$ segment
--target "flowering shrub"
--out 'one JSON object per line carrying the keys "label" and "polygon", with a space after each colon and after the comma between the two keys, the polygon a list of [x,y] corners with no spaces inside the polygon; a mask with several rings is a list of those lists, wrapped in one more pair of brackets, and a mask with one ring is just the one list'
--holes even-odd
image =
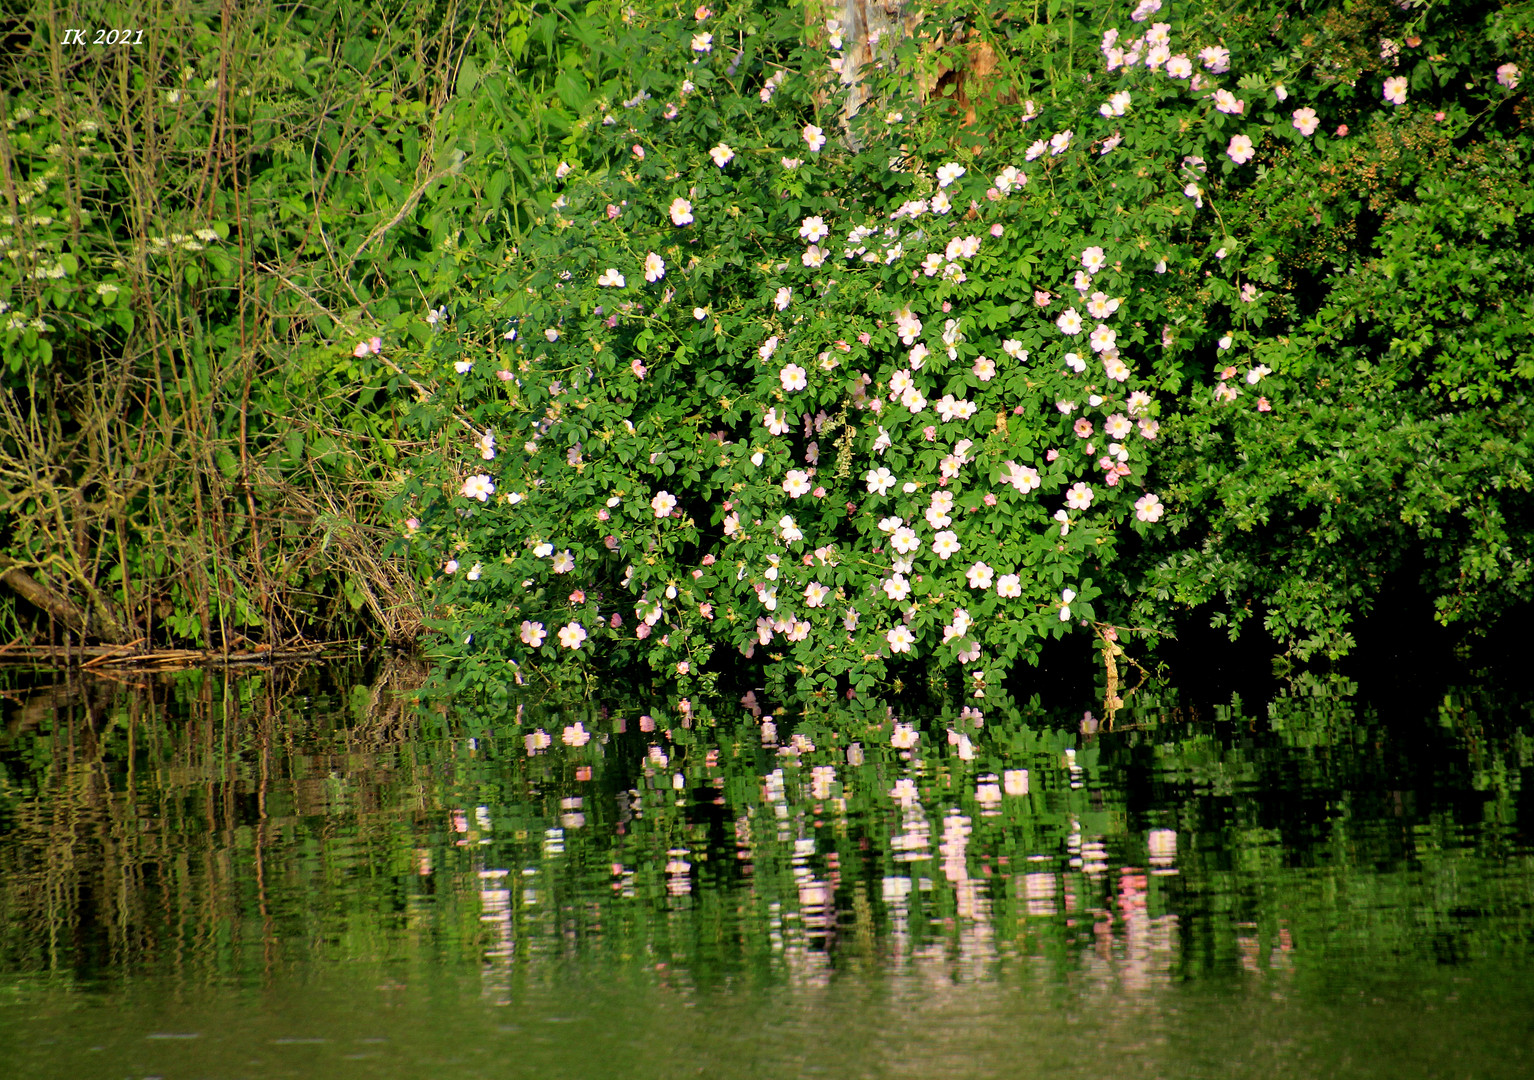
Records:
{"label": "flowering shrub", "polygon": [[[807,39],[794,17],[750,8],[613,24],[608,30],[628,65],[577,127],[547,192],[547,214],[503,264],[486,259],[433,314],[418,373],[439,387],[414,415],[440,454],[418,462],[400,503],[440,586],[442,636],[461,682],[495,684],[639,658],[684,684],[708,675],[716,648],[770,659],[772,673],[824,689],[873,687],[901,662],[961,665],[974,697],[1015,661],[1035,658],[1043,640],[1097,623],[1165,628],[1174,609],[1225,595],[1236,610],[1258,574],[1282,637],[1335,648],[1358,591],[1334,603],[1280,565],[1223,575],[1221,566],[1265,561],[1222,537],[1288,497],[1280,478],[1316,436],[1304,404],[1325,388],[1327,330],[1316,322],[1341,293],[1315,282],[1317,253],[1297,244],[1298,208],[1310,199],[1323,240],[1351,257],[1358,239],[1336,237],[1347,199],[1316,192],[1354,152],[1325,130],[1335,116],[1392,139],[1422,127],[1414,88],[1434,76],[1391,74],[1370,93],[1338,60],[1291,60],[1285,45],[1197,8],[1171,16],[1151,1],[1102,11],[1087,53],[1085,23],[993,23],[982,10],[932,8],[910,37],[874,40],[851,109],[843,27],[831,19]],[[1273,474],[1256,478],[1230,451],[1266,445]],[[932,75],[968,57],[967,86]],[[1490,95],[1507,95],[1517,72],[1487,76]],[[977,109],[974,126],[957,124],[959,93]]]}

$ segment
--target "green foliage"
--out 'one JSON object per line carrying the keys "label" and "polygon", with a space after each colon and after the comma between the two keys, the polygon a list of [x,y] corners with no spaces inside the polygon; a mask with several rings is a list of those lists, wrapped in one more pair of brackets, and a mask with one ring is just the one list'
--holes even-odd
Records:
{"label": "green foliage", "polygon": [[[408,384],[388,359],[335,344],[337,334],[400,328],[447,228],[488,193],[515,223],[521,181],[487,191],[463,178],[466,161],[526,161],[536,130],[483,129],[486,110],[525,116],[530,96],[517,79],[549,70],[555,60],[523,46],[524,69],[475,65],[473,46],[526,30],[530,8],[481,24],[454,10],[407,17],[395,4],[215,5],[187,1],[173,5],[87,5],[51,21],[37,16],[16,29],[0,101],[5,216],[0,223],[0,405],[0,567],[26,567],[57,595],[97,598],[133,638],[202,644],[369,627],[372,635],[409,638],[418,624],[419,605],[408,569],[381,558],[370,523],[402,449],[396,391]],[[141,42],[81,50],[61,41],[62,27],[99,24],[151,27]],[[476,104],[454,112],[455,88]]]}
{"label": "green foliage", "polygon": [[[1441,619],[1483,628],[1534,592],[1530,494],[1530,102],[1534,17],[1515,5],[1164,8],[921,4],[867,45],[784,8],[746,3],[705,16],[654,5],[509,5],[491,16],[442,5],[409,17],[382,4],[219,7],[186,1],[172,12],[181,32],[92,57],[63,49],[49,20],[28,21],[3,69],[0,402],[0,565],[21,567],[129,637],[200,642],[368,625],[376,635],[411,637],[435,589],[433,628],[453,685],[503,693],[518,677],[587,678],[592,657],[709,687],[722,649],[765,657],[776,678],[827,694],[959,664],[973,694],[1053,636],[1132,628],[1155,640],[1191,611],[1238,631],[1254,616],[1298,656],[1346,651],[1353,621],[1391,577],[1420,581]],[[123,25],[172,17],[132,5],[99,6]]]}
{"label": "green foliage", "polygon": [[532,223],[511,251],[474,252],[427,302],[418,376],[437,387],[412,416],[431,454],[417,458],[401,506],[417,551],[441,568],[437,628],[455,688],[584,675],[591,653],[617,665],[641,659],[684,689],[709,673],[716,648],[768,656],[771,677],[819,691],[866,690],[915,663],[962,664],[972,693],[1051,637],[1097,623],[1166,634],[1179,613],[1206,606],[1235,633],[1254,612],[1300,656],[1346,651],[1350,624],[1392,572],[1421,574],[1444,618],[1489,619],[1529,593],[1528,103],[1509,64],[1530,70],[1528,28],[1504,11],[1480,25],[1454,10],[1334,9],[1306,18],[1192,7],[1134,22],[1116,5],[1034,15],[931,5],[908,35],[887,34],[853,90],[838,77],[840,28],[808,34],[784,12],[740,6],[710,17],[619,18],[589,9],[612,65],[596,90],[565,80],[563,100],[579,114]]}
{"label": "green foliage", "polygon": [[[1241,257],[1274,287],[1245,317],[1211,293],[1193,290],[1191,323],[1230,328],[1232,366],[1267,365],[1274,372],[1260,387],[1274,410],[1261,416],[1237,409],[1201,421],[1180,417],[1167,426],[1175,454],[1164,461],[1168,501],[1191,509],[1182,543],[1145,572],[1140,611],[1171,600],[1192,606],[1216,601],[1215,618],[1233,629],[1253,613],[1298,655],[1344,653],[1353,642],[1348,627],[1391,573],[1419,581],[1443,621],[1465,620],[1480,630],[1531,594],[1530,393],[1534,362],[1529,333],[1531,264],[1530,106],[1525,92],[1498,84],[1502,64],[1530,71],[1528,15],[1501,11],[1480,24],[1456,7],[1404,14],[1362,6],[1346,17],[1334,10],[1314,24],[1288,23],[1263,65],[1290,93],[1282,110],[1268,93],[1248,107],[1269,131],[1260,146],[1255,184],[1226,187],[1214,202]],[[1303,140],[1287,121],[1300,102],[1318,110],[1320,131]],[[1369,102],[1389,77],[1409,83],[1404,106]]]}

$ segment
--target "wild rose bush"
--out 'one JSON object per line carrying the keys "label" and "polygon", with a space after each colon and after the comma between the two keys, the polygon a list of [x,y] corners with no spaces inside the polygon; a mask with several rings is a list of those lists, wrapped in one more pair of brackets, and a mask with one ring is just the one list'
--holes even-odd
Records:
{"label": "wild rose bush", "polygon": [[[1181,409],[1166,423],[1158,484],[1169,503],[1185,509],[1171,543],[1139,552],[1131,572],[1139,623],[1150,623],[1166,608],[1198,608],[1236,633],[1253,618],[1296,657],[1347,652],[1356,616],[1368,612],[1388,582],[1422,613],[1482,634],[1531,594],[1534,542],[1531,314],[1534,109],[1518,82],[1534,51],[1530,12],[1514,8],[1377,4],[1329,10],[1310,20],[1281,9],[1230,25],[1231,68],[1212,108],[1252,140],[1254,156],[1244,167],[1226,161],[1204,197],[1226,258],[1183,265],[1183,288],[1166,313],[1173,339],[1164,362],[1179,362],[1191,394],[1225,401],[1211,409]],[[1232,303],[1218,267],[1244,265],[1245,281]]]}
{"label": "wild rose bush", "polygon": [[[1335,66],[1295,64],[1274,41],[1202,11],[1164,15],[1151,0],[1103,15],[1087,53],[1083,23],[999,27],[981,12],[935,8],[907,39],[879,41],[861,75],[868,100],[843,124],[845,29],[833,20],[807,37],[794,17],[743,8],[608,25],[628,65],[566,146],[538,229],[502,259],[454,251],[459,285],[433,298],[417,376],[437,387],[413,416],[440,453],[416,462],[400,501],[410,543],[439,583],[441,636],[458,684],[492,687],[642,659],[685,688],[717,671],[716,648],[767,659],[770,674],[811,689],[871,688],[904,663],[959,665],[973,697],[1052,636],[1128,625],[1164,629],[1175,610],[1236,587],[1211,569],[1230,443],[1274,441],[1315,382],[1295,331],[1317,304],[1293,295],[1294,263],[1283,228],[1265,236],[1264,212],[1295,194],[1269,181],[1281,157],[1290,182],[1344,154],[1321,126],[1340,111],[1357,123],[1395,123],[1413,84],[1390,74],[1369,103],[1346,98]],[[962,129],[930,77],[943,40],[986,44],[1002,58],[973,126]],[[1299,633],[1326,623],[1335,609],[1311,594],[1286,598],[1279,583],[1266,596]]]}

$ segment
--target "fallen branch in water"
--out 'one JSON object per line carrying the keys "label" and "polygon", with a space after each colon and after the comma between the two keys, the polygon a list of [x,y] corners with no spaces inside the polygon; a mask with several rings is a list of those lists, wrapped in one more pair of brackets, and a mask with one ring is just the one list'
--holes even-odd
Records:
{"label": "fallen branch in water", "polygon": [[317,659],[342,643],[325,643],[292,648],[267,647],[227,654],[217,650],[181,649],[140,649],[142,641],[119,646],[76,646],[66,649],[13,643],[0,647],[0,664],[20,664],[56,667],[78,665],[91,669],[119,667],[163,669],[193,667],[230,667],[305,662]]}

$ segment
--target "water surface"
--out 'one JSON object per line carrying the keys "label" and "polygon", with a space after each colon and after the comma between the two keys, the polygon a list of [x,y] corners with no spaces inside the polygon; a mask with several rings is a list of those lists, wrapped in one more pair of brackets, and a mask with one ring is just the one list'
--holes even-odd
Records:
{"label": "water surface", "polygon": [[1111,729],[1002,698],[928,716],[855,709],[808,716],[654,700],[419,712],[406,701],[410,675],[334,670],[297,675],[179,676],[136,685],[67,682],[47,692],[16,684],[0,736],[0,1040],[7,1077],[991,1077],[1526,1077],[1534,1074],[1534,727],[1526,703],[1483,689],[1382,709],[1344,679],[1299,678],[1262,705],[1191,709],[1170,692],[1144,698]]}

